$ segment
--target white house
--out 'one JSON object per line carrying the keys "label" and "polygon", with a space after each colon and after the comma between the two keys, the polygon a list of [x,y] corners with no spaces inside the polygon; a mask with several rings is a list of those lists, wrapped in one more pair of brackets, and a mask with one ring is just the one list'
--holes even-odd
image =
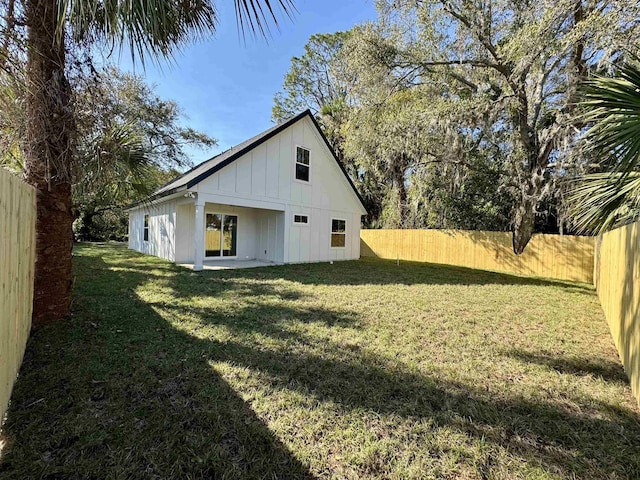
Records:
{"label": "white house", "polygon": [[340,164],[310,111],[306,111],[212,158],[168,183],[153,194],[148,200],[129,209],[129,248],[182,264],[193,264],[194,270],[201,270],[208,261],[235,260],[258,260],[276,263],[293,263],[359,259],[361,215],[367,214],[363,203],[351,180]]}

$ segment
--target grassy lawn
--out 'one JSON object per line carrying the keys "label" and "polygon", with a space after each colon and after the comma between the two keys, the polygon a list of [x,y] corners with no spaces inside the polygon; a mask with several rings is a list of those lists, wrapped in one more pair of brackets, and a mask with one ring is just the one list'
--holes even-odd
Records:
{"label": "grassy lawn", "polygon": [[593,289],[583,285],[424,264],[375,260],[197,273],[111,245],[79,247],[75,258],[76,288],[72,319],[36,330],[30,342],[5,428],[5,447],[0,468],[0,478],[399,478],[539,479],[556,478],[640,478],[640,412],[628,386]]}

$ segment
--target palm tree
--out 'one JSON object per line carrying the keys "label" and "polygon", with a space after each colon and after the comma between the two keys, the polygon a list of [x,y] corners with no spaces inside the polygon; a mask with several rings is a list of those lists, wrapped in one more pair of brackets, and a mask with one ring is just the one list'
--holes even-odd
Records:
{"label": "palm tree", "polygon": [[[71,170],[75,152],[75,131],[71,87],[66,78],[66,45],[71,44],[89,46],[96,43],[111,46],[127,45],[133,56],[143,61],[148,55],[154,58],[170,56],[174,50],[189,41],[203,37],[215,31],[217,17],[214,4],[207,0],[128,0],[23,0],[22,5],[10,6],[24,12],[27,29],[26,106],[26,128],[23,146],[25,162],[25,180],[37,189],[36,245],[36,263],[34,301],[34,325],[65,317],[70,307],[72,284],[71,260],[72,250],[72,221]],[[274,8],[279,5],[287,16],[293,11],[293,0],[234,0],[239,27],[243,33],[248,29],[255,34],[266,35],[270,21],[277,21]]]}
{"label": "palm tree", "polygon": [[570,215],[573,224],[580,232],[599,233],[640,219],[640,65],[628,63],[616,69],[616,77],[596,77],[585,85],[585,99],[581,102],[586,111],[584,122],[592,124],[585,137],[587,144],[587,153],[597,159],[605,171],[588,175],[576,182],[569,195]]}

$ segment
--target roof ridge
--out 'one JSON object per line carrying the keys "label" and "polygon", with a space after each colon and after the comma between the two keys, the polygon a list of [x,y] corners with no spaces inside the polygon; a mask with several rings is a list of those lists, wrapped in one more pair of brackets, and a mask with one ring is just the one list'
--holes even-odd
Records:
{"label": "roof ridge", "polygon": [[[312,110],[308,109],[304,111],[288,118],[237,144],[230,147],[203,161],[177,176],[156,189],[152,195],[152,197],[162,193],[163,189],[188,175],[208,163],[244,144],[253,144],[252,140],[258,139],[269,132],[288,123],[293,120],[303,116],[308,112],[310,114]],[[213,164],[212,168],[216,166]]]}
{"label": "roof ridge", "polygon": [[[310,118],[320,136],[358,199],[365,210],[364,201],[344,167],[339,160],[328,140],[322,131],[319,124],[310,109],[307,109],[234,146],[197,165],[188,171],[176,177],[158,189],[144,201],[151,201],[177,192],[182,190],[191,188],[236,160],[300,120],[306,116]],[[212,163],[216,158],[218,162]]]}

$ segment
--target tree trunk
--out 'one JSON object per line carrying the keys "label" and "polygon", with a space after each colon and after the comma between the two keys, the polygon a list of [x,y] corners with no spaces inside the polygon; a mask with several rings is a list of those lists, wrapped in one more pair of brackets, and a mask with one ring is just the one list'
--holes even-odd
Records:
{"label": "tree trunk", "polygon": [[58,34],[58,0],[29,0],[26,5],[26,14],[28,30],[27,95],[27,125],[24,145],[25,165],[25,180],[37,189],[35,286],[34,296],[33,324],[37,325],[65,317],[69,311],[71,298],[72,280],[71,262],[72,254],[72,206],[70,168],[73,151],[73,118],[70,99],[70,86],[65,76],[65,53],[63,36]]}
{"label": "tree trunk", "polygon": [[548,154],[544,153],[541,154],[536,150],[532,148],[529,155],[529,164],[534,166],[530,168],[528,181],[526,186],[522,187],[521,197],[516,207],[513,224],[513,233],[512,240],[514,253],[518,255],[522,254],[533,235],[535,226],[535,218],[538,206],[544,198],[546,194],[547,182],[545,178],[545,172],[548,162]]}
{"label": "tree trunk", "polygon": [[535,207],[530,200],[523,200],[516,208],[514,219],[512,239],[513,247],[514,252],[518,255],[522,254],[533,234],[535,222]]}
{"label": "tree trunk", "polygon": [[521,89],[516,92],[520,106],[514,117],[514,123],[517,127],[517,131],[521,147],[526,154],[526,166],[523,174],[526,184],[521,186],[520,198],[516,207],[513,222],[513,232],[512,239],[513,251],[518,255],[522,254],[532,237],[534,231],[536,210],[542,199],[546,181],[544,174],[547,167],[550,149],[541,149],[538,133],[529,123],[529,104],[525,88],[521,84]]}
{"label": "tree trunk", "polygon": [[405,227],[407,196],[407,192],[405,183],[406,159],[405,155],[401,154],[400,160],[396,162],[394,172],[394,182],[398,192],[397,199],[397,212],[399,225],[397,226],[401,228]]}

